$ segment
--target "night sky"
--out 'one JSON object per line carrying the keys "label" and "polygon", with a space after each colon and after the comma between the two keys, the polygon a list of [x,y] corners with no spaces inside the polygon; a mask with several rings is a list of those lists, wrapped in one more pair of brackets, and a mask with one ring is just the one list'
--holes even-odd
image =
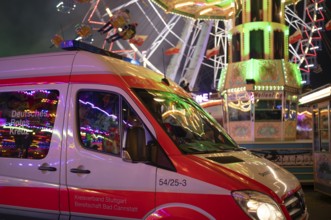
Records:
{"label": "night sky", "polygon": [[[61,1],[57,0],[31,0],[27,1],[23,0],[1,0],[0,17],[0,57],[18,55],[59,51],[57,50],[61,50],[55,47],[51,47],[51,39],[55,34],[59,34],[63,35],[65,39],[72,39],[75,37],[74,26],[82,21],[89,7],[89,4],[78,4],[76,10],[70,14],[61,13],[56,10],[56,5]],[[318,53],[318,61],[324,71],[318,73],[311,73],[311,84],[312,88],[315,88],[331,82],[331,30],[323,33],[327,38],[323,44],[323,50]],[[326,18],[330,19],[331,0],[325,0],[326,4],[329,8],[327,13]]]}
{"label": "night sky", "polygon": [[60,49],[54,48],[50,48],[51,44],[51,39],[54,35],[63,33],[64,37],[68,39],[75,37],[74,26],[80,23],[88,9],[87,5],[79,5],[74,13],[70,14],[61,13],[56,10],[56,5],[61,1],[57,0],[31,0],[27,1],[23,0],[1,0],[0,12],[0,57],[5,56],[28,54],[44,52],[52,52]]}

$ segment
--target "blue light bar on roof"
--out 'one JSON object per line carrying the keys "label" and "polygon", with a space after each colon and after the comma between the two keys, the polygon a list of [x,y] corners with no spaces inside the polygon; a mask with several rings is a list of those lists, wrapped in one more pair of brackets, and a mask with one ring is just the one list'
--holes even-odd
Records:
{"label": "blue light bar on roof", "polygon": [[74,40],[66,40],[61,43],[60,47],[65,50],[80,50],[87,51],[93,53],[111,57],[118,59],[125,60],[123,61],[129,62],[136,65],[140,65],[140,62],[136,60],[131,59],[109,51],[93,46],[93,45],[78,41]]}

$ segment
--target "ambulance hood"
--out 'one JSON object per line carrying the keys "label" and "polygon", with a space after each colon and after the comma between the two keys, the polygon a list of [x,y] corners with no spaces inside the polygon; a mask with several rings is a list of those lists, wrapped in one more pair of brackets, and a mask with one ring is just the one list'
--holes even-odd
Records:
{"label": "ambulance hood", "polygon": [[264,185],[276,193],[280,198],[289,192],[293,191],[297,189],[299,185],[299,183],[295,176],[290,173],[286,170],[266,159],[255,156],[251,152],[247,151],[232,151],[234,152],[221,153],[213,154],[195,155],[206,160],[211,161],[228,169],[233,172],[238,173],[246,177],[254,180]]}

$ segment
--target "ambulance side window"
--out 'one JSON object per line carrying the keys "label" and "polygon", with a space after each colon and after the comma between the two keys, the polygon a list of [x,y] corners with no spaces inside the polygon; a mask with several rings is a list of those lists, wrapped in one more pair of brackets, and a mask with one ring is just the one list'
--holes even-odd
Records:
{"label": "ambulance side window", "polygon": [[115,155],[120,155],[120,145],[119,122],[119,96],[116,94],[107,92],[99,91],[80,91],[77,96],[78,116],[78,124],[79,130],[80,140],[84,148],[86,148],[98,151]]}
{"label": "ambulance side window", "polygon": [[41,159],[47,156],[51,141],[56,115],[57,106],[59,98],[59,92],[55,90],[27,90],[23,91],[1,92],[0,97],[0,157],[20,158],[37,159]]}
{"label": "ambulance side window", "polygon": [[[121,153],[127,153],[122,155],[124,160],[132,162],[142,162],[174,171],[174,167],[157,141],[149,131],[139,116],[128,102],[118,94],[102,91],[80,90],[77,96],[77,107],[79,138],[82,146],[87,149],[117,156],[121,156]],[[124,148],[122,151],[121,146]]]}
{"label": "ambulance side window", "polygon": [[122,133],[124,145],[124,149],[123,159],[128,160],[132,162],[141,162],[162,168],[174,171],[175,169],[173,165],[163,150],[158,142],[148,129],[141,119],[131,106],[123,99],[122,104]]}

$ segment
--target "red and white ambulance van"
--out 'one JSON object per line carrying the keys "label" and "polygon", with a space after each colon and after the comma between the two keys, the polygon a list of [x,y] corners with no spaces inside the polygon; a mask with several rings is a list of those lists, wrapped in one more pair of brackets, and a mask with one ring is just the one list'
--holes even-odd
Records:
{"label": "red and white ambulance van", "polygon": [[105,50],[102,55],[86,51],[94,47],[74,41],[66,41],[63,45],[70,51],[1,58],[0,64],[0,219],[137,219],[221,219],[230,220],[256,219],[260,220],[309,219],[301,185],[294,176],[280,167],[239,147],[216,121],[207,113],[180,87],[160,74],[111,56]]}

